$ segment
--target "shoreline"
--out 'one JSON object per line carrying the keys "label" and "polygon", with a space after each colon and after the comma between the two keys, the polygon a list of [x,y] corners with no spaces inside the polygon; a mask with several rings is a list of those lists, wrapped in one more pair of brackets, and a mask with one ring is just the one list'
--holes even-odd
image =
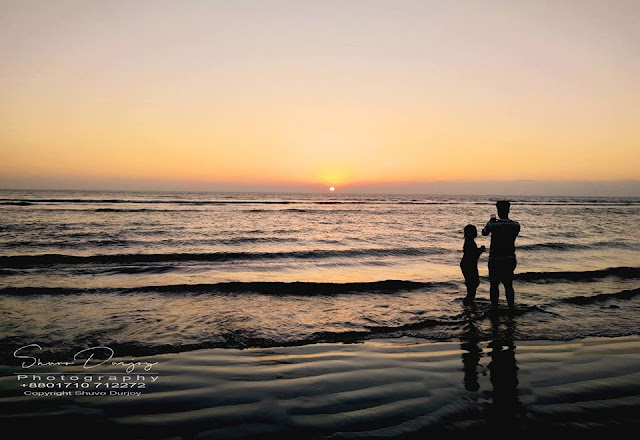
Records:
{"label": "shoreline", "polygon": [[[25,396],[15,381],[19,367],[1,366],[2,416],[3,424],[33,433],[75,435],[81,426],[102,437],[118,435],[128,438],[204,438],[227,439],[282,438],[411,438],[438,431],[489,432],[499,428],[516,432],[613,430],[640,425],[640,336],[586,338],[572,341],[513,341],[506,333],[492,340],[478,340],[471,335],[456,342],[433,342],[415,338],[377,339],[352,344],[325,343],[291,347],[232,349],[207,349],[139,358],[158,363],[151,372],[134,371],[126,374],[139,377],[155,373],[159,377],[143,389],[77,390],[104,394]],[[70,368],[54,367],[55,372],[63,373]],[[101,370],[113,373],[115,365]],[[121,382],[124,372],[114,382]]]}

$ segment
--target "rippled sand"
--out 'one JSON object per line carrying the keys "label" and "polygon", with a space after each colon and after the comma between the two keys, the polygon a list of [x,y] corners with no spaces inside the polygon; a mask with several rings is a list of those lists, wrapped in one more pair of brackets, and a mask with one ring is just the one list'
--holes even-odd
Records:
{"label": "rippled sand", "polygon": [[640,425],[640,336],[616,338],[597,338],[567,342],[526,342],[511,344],[508,340],[478,341],[471,338],[457,342],[426,342],[416,339],[376,340],[358,344],[325,344],[269,349],[210,349],[145,358],[159,363],[153,370],[161,377],[139,396],[27,397],[16,384],[16,367],[3,367],[1,410],[3,425],[27,433],[63,434],[70,438],[94,438],[118,435],[122,438],[209,438],[216,439],[275,438],[421,438],[425,433],[444,430],[487,431],[495,429],[521,431],[603,429],[607,430]]}

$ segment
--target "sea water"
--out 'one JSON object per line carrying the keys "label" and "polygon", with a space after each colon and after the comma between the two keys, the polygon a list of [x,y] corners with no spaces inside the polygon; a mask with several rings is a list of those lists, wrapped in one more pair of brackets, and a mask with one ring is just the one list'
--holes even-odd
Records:
{"label": "sea water", "polygon": [[[470,321],[480,339],[490,332],[486,253],[478,260],[481,279],[475,307],[462,306],[465,289],[458,264],[462,254],[463,226],[474,223],[480,231],[495,211],[495,201],[506,197],[476,196],[308,194],[46,191],[1,191],[0,196],[0,308],[5,316],[0,322],[0,343],[5,358],[17,348],[35,341],[52,353],[103,345],[117,349],[118,355],[171,352],[210,347],[263,347],[408,336],[437,340],[455,340],[468,331]],[[512,196],[510,217],[522,225],[517,241],[515,337],[522,340],[535,339],[564,340],[594,336],[617,336],[640,333],[640,198]],[[477,237],[477,244],[489,246],[489,237]]]}

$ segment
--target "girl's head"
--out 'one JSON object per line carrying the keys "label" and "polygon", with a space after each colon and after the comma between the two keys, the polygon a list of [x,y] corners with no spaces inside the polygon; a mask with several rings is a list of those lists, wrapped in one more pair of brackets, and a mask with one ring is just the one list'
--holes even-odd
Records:
{"label": "girl's head", "polygon": [[468,225],[464,227],[464,237],[466,238],[470,238],[472,239],[477,237],[477,229],[474,225],[470,224],[468,224]]}

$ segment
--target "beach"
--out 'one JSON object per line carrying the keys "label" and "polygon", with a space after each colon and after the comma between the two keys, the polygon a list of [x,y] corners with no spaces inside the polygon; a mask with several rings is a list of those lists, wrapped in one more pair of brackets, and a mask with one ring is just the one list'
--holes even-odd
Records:
{"label": "beach", "polygon": [[[14,427],[25,434],[43,432],[75,438],[86,429],[98,436],[119,436],[123,438],[184,438],[237,439],[270,438],[352,438],[373,439],[416,438],[427,433],[444,431],[485,432],[587,431],[600,430],[609,432],[637,426],[640,406],[640,336],[614,338],[590,338],[565,342],[535,341],[516,342],[498,339],[491,341],[427,342],[410,338],[374,340],[356,344],[328,344],[262,349],[209,349],[150,357],[146,361],[158,362],[151,372],[159,377],[138,395],[99,396],[27,396],[16,386],[15,367],[2,367],[2,418],[5,429]],[[55,371],[64,372],[66,367],[57,367]]]}

